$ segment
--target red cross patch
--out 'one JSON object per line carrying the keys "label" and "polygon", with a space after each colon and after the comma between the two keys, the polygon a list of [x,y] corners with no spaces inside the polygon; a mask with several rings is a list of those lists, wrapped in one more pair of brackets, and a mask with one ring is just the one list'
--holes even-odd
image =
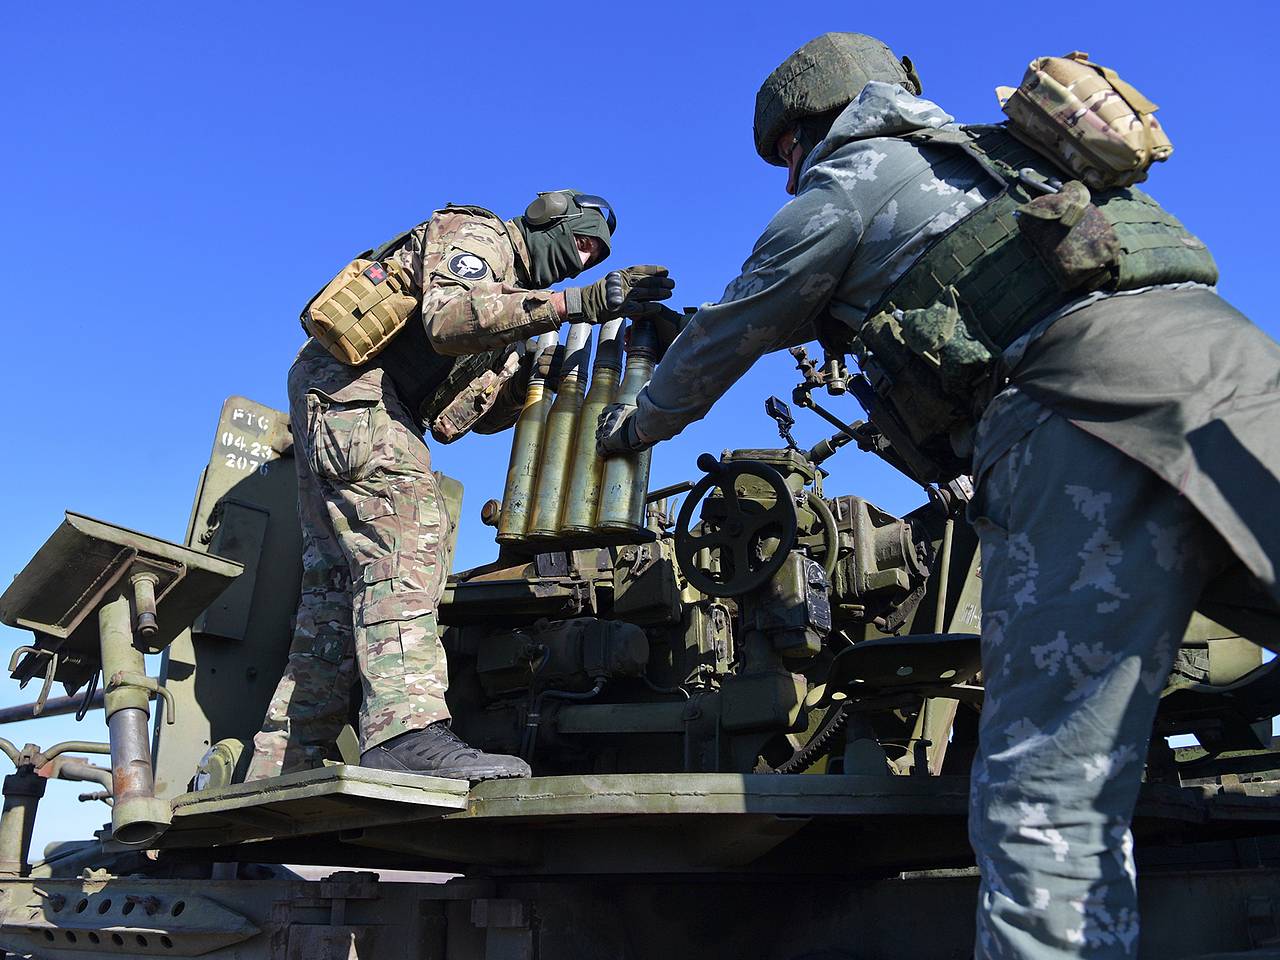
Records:
{"label": "red cross patch", "polygon": [[363,271],[363,274],[375,284],[380,283],[386,279],[387,275],[384,269],[380,264],[374,263]]}

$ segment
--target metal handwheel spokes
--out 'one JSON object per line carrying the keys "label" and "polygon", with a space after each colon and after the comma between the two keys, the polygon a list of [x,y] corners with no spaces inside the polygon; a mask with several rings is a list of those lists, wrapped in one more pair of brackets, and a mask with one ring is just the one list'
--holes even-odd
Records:
{"label": "metal handwheel spokes", "polygon": [[[779,473],[768,465],[757,461],[735,461],[724,465],[707,453],[698,459],[698,466],[709,474],[697,483],[686,498],[678,516],[675,537],[676,557],[685,576],[696,589],[710,596],[731,597],[746,593],[766,583],[784,563],[797,535],[797,513],[792,493]],[[758,500],[741,497],[736,487],[737,481],[746,475],[765,482],[773,497],[772,505],[765,507]],[[691,530],[694,510],[714,489],[719,491],[718,517],[702,519],[703,530]],[[697,565],[697,553],[708,550],[716,562],[709,568]],[[777,540],[777,545],[768,557],[761,555],[764,540]]]}

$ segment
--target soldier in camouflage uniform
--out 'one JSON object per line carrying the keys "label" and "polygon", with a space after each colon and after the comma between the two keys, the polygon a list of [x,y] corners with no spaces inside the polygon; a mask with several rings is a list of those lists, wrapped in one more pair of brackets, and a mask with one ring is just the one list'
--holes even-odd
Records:
{"label": "soldier in camouflage uniform", "polygon": [[[359,729],[363,765],[470,779],[530,775],[527,764],[515,757],[482,754],[458,740],[449,730],[446,668],[436,611],[450,567],[451,525],[423,438],[425,426],[446,443],[471,429],[490,433],[511,424],[519,410],[530,362],[517,356],[526,338],[556,329],[564,319],[597,322],[614,315],[605,305],[604,281],[553,293],[545,288],[605,259],[615,221],[611,209],[598,198],[564,191],[540,196],[522,218],[507,222],[483,208],[450,206],[384,247],[372,260],[397,259],[407,272],[421,309],[370,362],[354,367],[339,361],[314,339],[307,341],[289,372],[288,385],[304,544],[302,588],[289,660],[255,743],[247,780],[313,767],[329,754],[348,715],[348,699],[357,677],[363,690]],[[632,302],[669,296],[672,285],[661,268],[631,268],[612,293]],[[561,201],[548,216],[547,198]]]}
{"label": "soldier in camouflage uniform", "polygon": [[[1280,527],[1272,514],[1280,489],[1280,347],[1215,294],[1213,265],[1199,242],[1143,193],[1126,188],[1097,198],[1105,210],[1113,202],[1146,232],[1122,252],[1138,282],[1044,302],[992,341],[1004,366],[979,397],[976,431],[951,431],[948,456],[967,460],[977,485],[969,511],[981,540],[984,703],[971,789],[970,834],[981,874],[976,953],[979,958],[1129,958],[1137,952],[1138,922],[1130,824],[1158,700],[1196,601],[1219,578],[1252,581],[1258,607],[1280,604]],[[766,81],[757,102],[756,147],[767,162],[787,167],[790,201],[775,217],[719,303],[699,310],[671,346],[633,409],[614,407],[601,417],[599,440],[603,453],[640,450],[696,421],[762,354],[840,327],[855,350],[887,303],[910,308],[922,266],[941,271],[934,253],[956,248],[967,224],[979,222],[1011,187],[990,158],[998,149],[1063,181],[1070,179],[995,127],[974,140],[920,93],[913,69],[872,37],[828,34],[801,48]],[[950,264],[969,321],[986,323],[1020,293],[1013,276],[981,286],[982,243]],[[932,353],[945,364],[950,349],[974,345],[955,338]],[[1029,253],[1018,269],[1043,269]]]}

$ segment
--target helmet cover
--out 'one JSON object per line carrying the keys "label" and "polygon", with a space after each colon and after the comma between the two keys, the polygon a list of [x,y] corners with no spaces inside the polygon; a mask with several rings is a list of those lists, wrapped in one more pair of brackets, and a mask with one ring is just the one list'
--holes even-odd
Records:
{"label": "helmet cover", "polygon": [[895,82],[914,94],[920,93],[920,84],[909,59],[900,59],[882,42],[863,33],[825,33],[808,42],[786,59],[766,78],[757,95],[753,131],[757,152],[769,164],[784,166],[776,151],[777,141],[793,124],[843,107],[856,98],[869,81]]}

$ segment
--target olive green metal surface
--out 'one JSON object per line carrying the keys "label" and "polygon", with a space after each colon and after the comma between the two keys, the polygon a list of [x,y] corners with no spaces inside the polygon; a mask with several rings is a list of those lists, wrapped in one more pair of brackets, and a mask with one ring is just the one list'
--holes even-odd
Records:
{"label": "olive green metal surface", "polygon": [[321,834],[350,827],[407,822],[460,809],[466,805],[468,783],[464,781],[389,772],[345,765],[332,765],[321,769],[220,789],[184,794],[173,801],[174,825],[163,846],[208,846],[264,838]]}
{"label": "olive green metal surface", "polygon": [[[240,564],[69,511],[63,521],[0,598],[0,621],[14,627],[27,629],[62,642],[59,648],[97,661],[99,641],[97,620],[91,616],[137,563],[156,573],[159,580],[155,593],[159,609],[158,632],[147,640],[150,649],[161,649],[191,623],[243,570]],[[79,679],[59,672],[57,679]]]}

